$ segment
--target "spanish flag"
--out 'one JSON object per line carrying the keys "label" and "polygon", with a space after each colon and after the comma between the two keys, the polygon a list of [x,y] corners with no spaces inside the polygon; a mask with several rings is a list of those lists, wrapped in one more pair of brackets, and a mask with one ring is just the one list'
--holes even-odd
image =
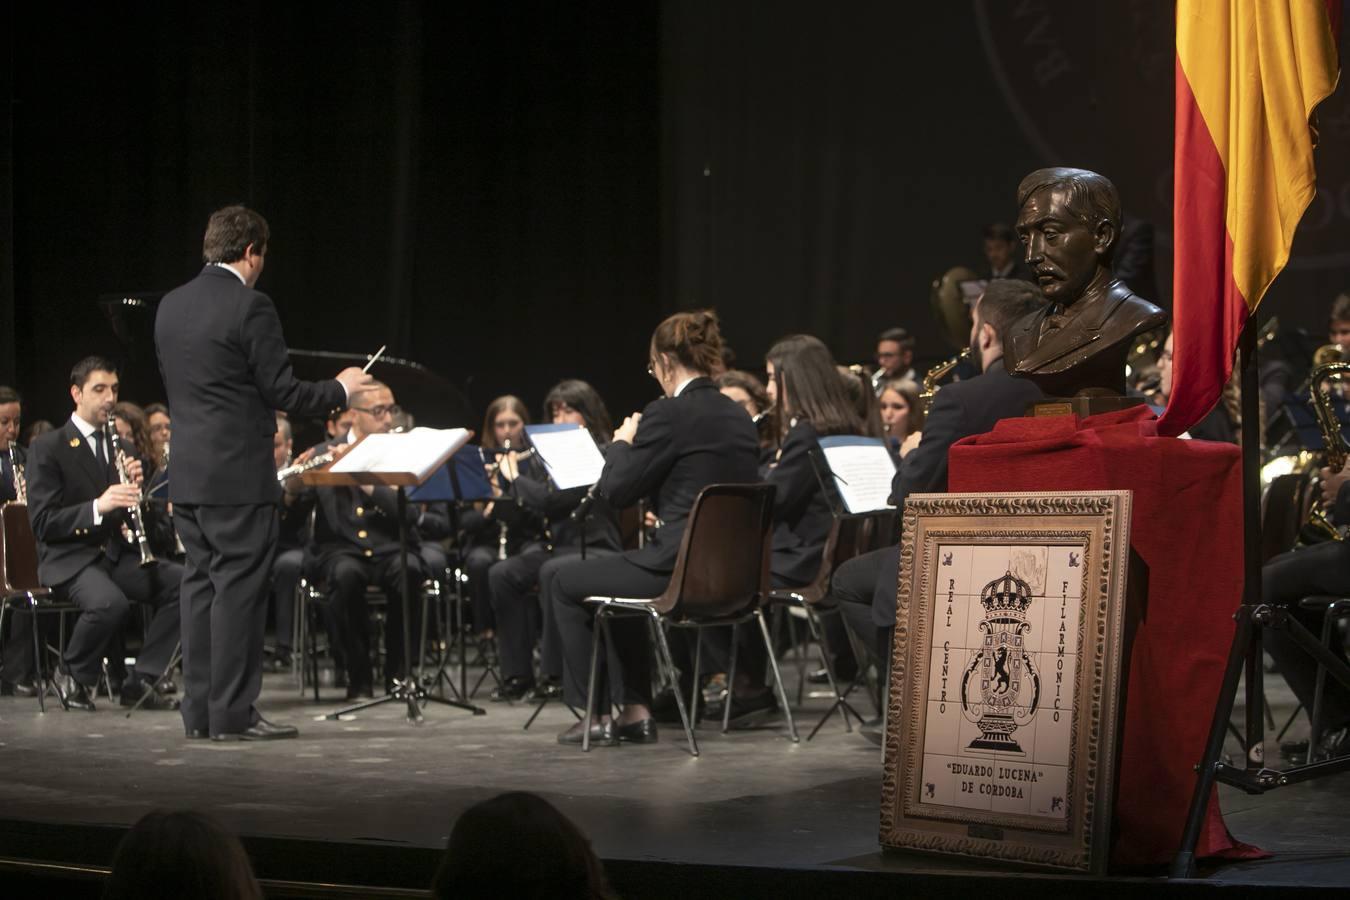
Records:
{"label": "spanish flag", "polygon": [[1287,263],[1295,230],[1315,191],[1313,110],[1336,88],[1340,68],[1336,44],[1340,12],[1340,0],[1177,0],[1174,177],[1174,343],[1172,395],[1158,426],[1160,434],[1179,435],[1211,411],[1232,371],[1239,333],[1271,283]]}

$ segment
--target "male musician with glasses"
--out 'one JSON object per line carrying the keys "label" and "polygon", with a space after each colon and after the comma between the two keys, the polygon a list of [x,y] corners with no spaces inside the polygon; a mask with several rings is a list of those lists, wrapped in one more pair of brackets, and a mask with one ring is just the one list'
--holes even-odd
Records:
{"label": "male musician with glasses", "polygon": [[264,267],[270,232],[264,217],[242,206],[229,206],[211,214],[203,241],[204,268],[192,281],[168,293],[160,303],[155,322],[155,345],[173,419],[173,459],[168,495],[185,553],[182,644],[185,688],[182,711],[186,737],[252,741],[296,737],[297,729],[265,721],[254,706],[261,690],[264,631],[271,565],[276,546],[279,490],[272,453],[276,409],[295,415],[326,415],[371,381],[359,368],[347,368],[330,381],[308,382],[295,379],[276,308],[269,296],[254,289]]}
{"label": "male musician with glasses", "polygon": [[[120,647],[119,634],[135,602],[156,610],[132,674],[123,682],[120,703],[134,705],[167,668],[178,639],[181,566],[164,559],[147,566],[125,536],[126,511],[141,503],[141,464],[132,456],[125,462],[129,483],[121,481],[107,418],[118,399],[119,380],[115,364],[101,357],[87,357],[75,365],[70,376],[70,394],[76,408],[65,425],[36,439],[30,449],[27,477],[30,517],[38,544],[39,578],[59,597],[76,603],[81,610],[61,663],[69,706],[93,712],[95,691],[104,659]],[[173,699],[151,692],[141,707],[169,709],[178,707]]]}
{"label": "male musician with glasses", "polygon": [[[385,618],[386,684],[402,673],[404,655],[401,560],[396,489],[390,487],[365,485],[316,488],[317,508],[314,531],[319,571],[329,588],[334,617],[338,620],[347,669],[347,700],[373,697],[374,683],[370,649],[367,586],[377,584],[389,600]],[[351,408],[354,414],[350,431],[315,449],[318,453],[334,445],[353,443],[369,435],[388,433],[400,409],[389,386],[374,381],[370,387],[352,395]],[[427,570],[417,549],[416,506],[410,503],[406,511],[411,542],[408,563],[409,596],[418,596]],[[287,481],[287,491],[301,491],[296,478]],[[419,606],[410,612],[412,622],[420,622]]]}
{"label": "male musician with glasses", "polygon": [[875,357],[879,372],[885,373],[877,382],[900,378],[917,379],[917,375],[912,365],[916,340],[903,328],[895,327],[884,330],[878,337]]}

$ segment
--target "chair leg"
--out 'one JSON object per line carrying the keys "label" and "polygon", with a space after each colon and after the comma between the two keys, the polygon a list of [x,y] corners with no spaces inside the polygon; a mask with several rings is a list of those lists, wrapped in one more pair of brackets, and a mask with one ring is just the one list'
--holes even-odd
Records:
{"label": "chair leg", "polygon": [[[666,667],[673,677],[675,669],[664,630],[661,626],[660,615],[653,611],[649,615],[649,623],[655,639],[659,662]],[[692,756],[699,757],[699,751],[691,719],[685,706],[681,691],[676,683],[674,693]]]}
{"label": "chair leg", "polygon": [[722,734],[729,732],[730,711],[735,695],[735,680],[737,664],[738,630],[739,624],[732,624],[730,656],[729,661],[729,670],[727,674],[727,692],[723,710]]}
{"label": "chair leg", "polygon": [[583,730],[582,751],[589,752],[590,747],[590,728],[595,716],[595,703],[602,624],[606,616],[607,608],[604,604],[596,611],[593,623],[592,634],[592,648],[588,678],[587,701]]}
{"label": "chair leg", "polygon": [[[50,683],[56,683],[56,679],[51,679],[48,674],[38,621],[35,599],[29,594],[31,626],[35,665],[37,669],[37,677],[36,692],[39,704],[40,714],[45,714],[45,697]],[[58,683],[55,692],[65,709],[66,702]]]}
{"label": "chair leg", "polygon": [[[825,644],[819,620],[812,606],[804,603],[803,606],[813,638],[819,647],[821,659],[830,687],[835,699],[830,708],[809,734],[807,740],[810,741],[837,708],[841,713],[847,733],[852,733],[850,718],[851,709],[839,687]],[[860,725],[863,720],[859,717]]]}
{"label": "chair leg", "polygon": [[[1310,765],[1315,759],[1317,745],[1320,739],[1322,713],[1326,675],[1326,669],[1319,664],[1316,671],[1314,701],[1310,715],[1310,732],[1307,755],[1305,762]],[[1324,646],[1330,647],[1332,633],[1334,628],[1336,615],[1336,604],[1329,604],[1324,616],[1321,638]]]}
{"label": "chair leg", "polygon": [[761,610],[757,608],[754,612],[754,616],[757,622],[765,644],[770,665],[774,680],[788,725],[793,743],[799,743],[800,739],[787,698],[786,691],[781,678],[781,674],[773,650],[771,639]]}
{"label": "chair leg", "polygon": [[[700,681],[701,671],[701,654],[703,634],[703,628],[700,626],[695,628],[696,640],[689,711],[691,721],[697,726],[698,718],[699,700],[701,693]],[[671,675],[674,680],[674,689],[678,693],[680,688],[676,674],[672,670]]]}

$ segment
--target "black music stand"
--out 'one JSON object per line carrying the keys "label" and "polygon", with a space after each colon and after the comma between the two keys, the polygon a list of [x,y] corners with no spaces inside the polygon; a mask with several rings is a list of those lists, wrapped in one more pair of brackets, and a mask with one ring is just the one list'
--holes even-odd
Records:
{"label": "black music stand", "polygon": [[446,684],[459,699],[459,705],[475,709],[477,715],[486,713],[470,703],[467,688],[467,647],[463,616],[465,602],[459,573],[464,567],[463,545],[459,517],[462,504],[494,500],[485,475],[481,447],[467,443],[411,493],[411,499],[420,502],[448,502],[451,518],[451,532],[454,536],[453,592],[455,607],[453,624],[459,657],[459,686],[447,675],[448,654],[442,655],[435,675],[427,681],[431,685]]}
{"label": "black music stand", "polygon": [[[327,486],[387,486],[396,488],[402,580],[402,637],[404,645],[403,671],[387,695],[344,708],[326,715],[325,720],[336,721],[343,716],[390,702],[406,702],[406,717],[411,724],[419,724],[423,721],[422,708],[430,701],[484,715],[486,711],[467,703],[431,695],[411,674],[412,648],[410,613],[411,609],[407,561],[408,551],[407,488],[417,486],[426,480],[409,471],[336,473],[329,470],[315,470],[304,474],[302,478],[307,484]],[[447,451],[433,470],[440,468],[454,451]]]}

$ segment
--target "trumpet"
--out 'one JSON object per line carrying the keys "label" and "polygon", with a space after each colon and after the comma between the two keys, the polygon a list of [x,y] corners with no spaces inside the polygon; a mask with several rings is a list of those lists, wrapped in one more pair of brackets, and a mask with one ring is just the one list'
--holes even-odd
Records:
{"label": "trumpet", "polygon": [[14,503],[27,505],[27,498],[26,476],[23,465],[18,462],[14,445],[12,441],[8,449],[13,477],[15,496]]}
{"label": "trumpet", "polygon": [[[129,543],[134,543],[140,551],[140,567],[147,567],[157,563],[149,544],[142,507],[143,498],[134,505],[127,508],[121,529],[123,538]],[[122,484],[132,484],[129,474],[127,454],[121,445],[116,426],[114,414],[110,412],[106,423],[109,445],[113,452],[116,463],[119,479]]]}
{"label": "trumpet", "polygon": [[327,464],[333,461],[335,454],[331,451],[326,453],[318,454],[306,461],[293,464],[278,470],[276,474],[278,484],[286,480]]}

